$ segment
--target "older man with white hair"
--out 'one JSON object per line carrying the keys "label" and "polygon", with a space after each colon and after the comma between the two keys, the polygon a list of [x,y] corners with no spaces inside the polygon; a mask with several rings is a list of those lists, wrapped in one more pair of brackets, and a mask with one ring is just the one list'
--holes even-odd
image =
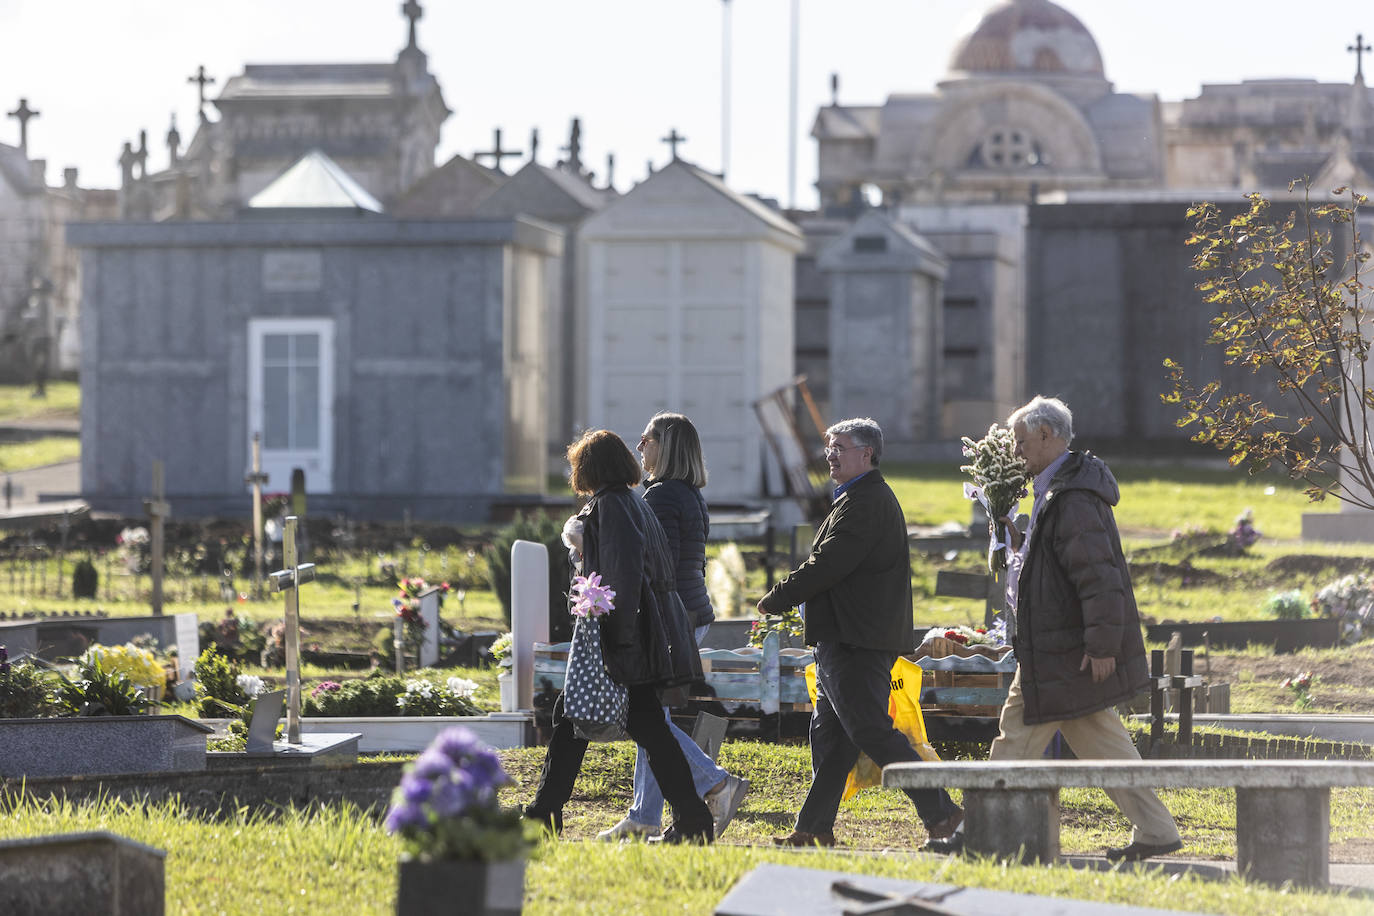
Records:
{"label": "older man with white hair", "polygon": [[[1003,518],[1016,549],[1007,566],[1007,608],[1015,617],[1014,645],[1018,666],[1000,717],[1000,733],[989,751],[991,760],[1039,758],[1057,730],[1080,759],[1140,759],[1115,707],[1146,689],[1148,676],[1141,625],[1113,511],[1121,492],[1106,463],[1088,453],[1071,451],[1072,414],[1061,400],[1038,396],[1009,416],[1018,455],[1024,459],[1034,483],[1034,500],[1028,529],[1023,538],[1009,518]],[[1134,826],[1130,845],[1105,851],[1110,860],[1138,860],[1179,850],[1182,845],[1175,821],[1153,791],[1145,788],[1105,790]],[[962,849],[962,832],[926,845],[931,851],[952,852]]]}

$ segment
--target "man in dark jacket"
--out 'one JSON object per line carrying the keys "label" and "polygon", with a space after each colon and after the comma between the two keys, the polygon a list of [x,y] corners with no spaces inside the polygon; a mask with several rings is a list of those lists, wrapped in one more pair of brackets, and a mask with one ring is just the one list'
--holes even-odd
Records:
{"label": "man in dark jacket", "polygon": [[[907,531],[901,506],[878,469],[883,442],[881,428],[872,419],[850,419],[827,429],[826,457],[836,486],[834,506],[818,529],[807,561],[774,586],[757,605],[761,613],[778,615],[797,605],[803,608],[806,643],[815,648],[817,698],[809,729],[814,778],[791,834],[774,838],[774,844],[786,846],[835,845],[833,826],[849,772],[863,751],[878,765],[921,759],[887,714],[891,669],[898,655],[913,649],[912,599]],[[931,838],[949,837],[962,820],[962,812],[943,790],[908,791]]]}
{"label": "man in dark jacket", "polygon": [[[990,759],[1038,759],[1058,730],[1080,759],[1140,759],[1115,707],[1146,689],[1148,673],[1139,617],[1113,511],[1121,493],[1107,465],[1091,454],[1069,451],[1073,417],[1063,401],[1039,396],[1010,416],[1018,455],[1025,459],[1035,490],[1029,528],[1024,538],[1006,518],[1016,552],[1008,561],[1007,603],[1015,618],[1014,650],[1019,666],[1000,716],[1000,734],[991,747]],[[1131,844],[1106,850],[1108,859],[1139,860],[1182,848],[1175,821],[1150,789],[1106,790],[1134,826]],[[939,851],[952,851],[962,846],[959,834],[932,847]]]}

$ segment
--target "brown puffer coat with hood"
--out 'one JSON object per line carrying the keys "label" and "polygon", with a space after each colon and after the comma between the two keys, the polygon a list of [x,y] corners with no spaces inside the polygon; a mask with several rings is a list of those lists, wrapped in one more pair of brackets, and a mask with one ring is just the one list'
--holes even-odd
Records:
{"label": "brown puffer coat with hood", "polygon": [[[1072,452],[1054,476],[1031,536],[1017,591],[1017,621],[1014,646],[1020,669],[1026,724],[1075,718],[1123,703],[1144,690],[1149,680],[1140,621],[1113,511],[1121,494],[1112,473],[1101,460],[1087,453]],[[1115,672],[1103,683],[1093,684],[1090,670],[1080,670],[1084,655],[1116,658]]]}

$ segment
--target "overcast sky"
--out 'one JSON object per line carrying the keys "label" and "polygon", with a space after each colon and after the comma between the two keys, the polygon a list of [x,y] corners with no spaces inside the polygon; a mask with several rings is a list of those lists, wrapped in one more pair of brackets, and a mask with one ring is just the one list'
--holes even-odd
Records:
{"label": "overcast sky", "polygon": [[[502,127],[505,145],[527,151],[531,127],[540,131],[540,161],[551,164],[574,116],[582,117],[583,160],[603,179],[607,152],[616,154],[616,185],[623,191],[669,157],[661,138],[673,127],[688,138],[680,155],[714,171],[722,167],[722,0],[425,0],[418,38],[453,113],[444,126],[437,162],[490,147],[493,127]],[[174,112],[185,144],[196,125],[196,92],[186,79],[202,63],[217,80],[212,96],[247,63],[390,61],[406,43],[400,0],[0,0],[0,103],[8,113],[23,96],[41,115],[30,123],[30,154],[47,160],[49,182],[60,183],[63,166],[78,166],[82,186],[116,186],[121,145],[148,129],[151,171],[165,167],[168,120]],[[1334,83],[1352,81],[1356,58],[1345,50],[1359,31],[1374,37],[1374,3],[1364,0],[1061,0],[1096,36],[1109,78],[1120,92],[1156,93],[1166,101],[1195,96],[1203,83],[1300,76]],[[952,49],[992,4],[987,0],[801,0],[795,203],[814,207],[815,147],[808,134],[816,109],[830,100],[829,74],[839,72],[841,103],[879,104],[892,93],[929,92],[945,74]],[[792,0],[729,0],[732,42],[731,139],[727,180],[735,188],[789,201],[789,54]],[[0,143],[18,144],[18,122],[6,117],[0,125]]]}

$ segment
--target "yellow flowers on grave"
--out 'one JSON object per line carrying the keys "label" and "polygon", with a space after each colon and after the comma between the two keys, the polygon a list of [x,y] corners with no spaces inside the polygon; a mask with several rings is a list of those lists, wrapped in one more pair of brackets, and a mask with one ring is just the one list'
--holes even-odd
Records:
{"label": "yellow flowers on grave", "polygon": [[130,643],[122,645],[112,646],[93,644],[84,653],[80,661],[98,660],[101,668],[108,673],[119,673],[125,675],[135,686],[149,688],[165,686],[166,674],[163,666],[157,659],[153,652]]}

